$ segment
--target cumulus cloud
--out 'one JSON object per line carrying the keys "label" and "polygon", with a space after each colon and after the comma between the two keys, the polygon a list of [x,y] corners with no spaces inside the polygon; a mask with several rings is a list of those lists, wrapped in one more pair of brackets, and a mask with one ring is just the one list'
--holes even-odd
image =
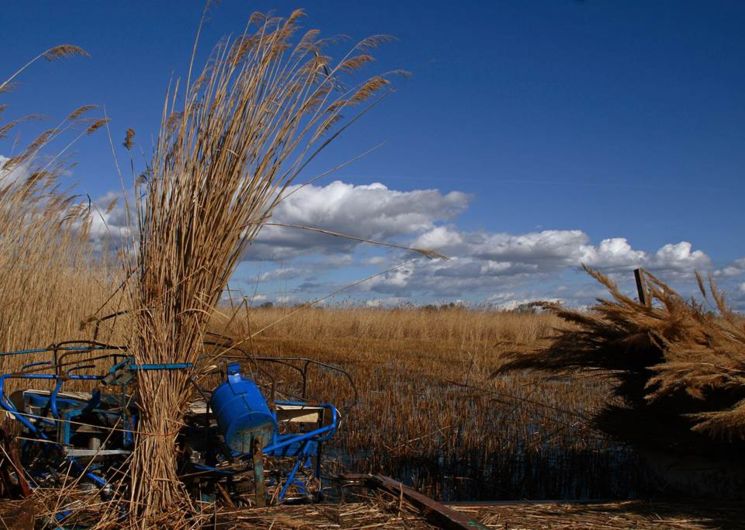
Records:
{"label": "cumulus cloud", "polygon": [[540,276],[533,274],[539,272],[534,264],[488,262],[468,257],[454,257],[447,260],[412,260],[395,269],[366,282],[363,287],[367,291],[394,296],[413,296],[424,295],[430,298],[447,297],[458,297],[478,295],[483,296],[506,286],[511,288],[515,282],[528,276],[537,278]]}
{"label": "cumulus cloud", "polygon": [[[511,274],[517,272],[544,272],[584,264],[611,272],[631,269],[641,266],[653,270],[691,274],[694,270],[707,269],[712,265],[709,257],[702,251],[693,249],[691,243],[685,241],[673,244],[667,244],[652,254],[633,248],[626,238],[611,238],[602,240],[599,244],[593,246],[588,235],[580,230],[547,230],[522,234],[475,232],[463,232],[451,227],[440,226],[422,234],[415,240],[414,245],[437,250],[449,256],[473,258],[481,262],[481,273],[491,273]],[[463,267],[462,262],[454,267]]]}
{"label": "cumulus cloud", "polygon": [[734,292],[730,291],[730,295],[727,300],[731,307],[738,311],[745,312],[745,282],[742,282],[735,286],[733,291]]}
{"label": "cumulus cloud", "polygon": [[589,239],[581,230],[549,230],[518,235],[503,233],[473,232],[461,232],[451,227],[440,226],[419,236],[413,245],[438,250],[449,256],[469,256],[484,260],[490,260],[502,262],[565,262],[573,256],[577,257]]}
{"label": "cumulus cloud", "polygon": [[[449,256],[449,260],[417,261],[374,279],[366,287],[370,291],[393,296],[411,296],[446,297],[477,293],[488,302],[504,308],[540,298],[553,299],[556,292],[551,292],[551,283],[568,271],[576,271],[583,263],[608,273],[624,273],[641,266],[667,278],[690,278],[696,270],[708,270],[711,266],[711,260],[703,251],[694,250],[690,242],[668,243],[653,253],[635,248],[624,238],[608,238],[594,245],[587,234],[580,230],[547,230],[522,234],[516,234],[460,231],[453,227],[438,226],[418,236],[413,245],[435,249]],[[546,289],[532,298],[524,296],[532,284],[544,284]],[[511,292],[508,300],[496,301],[490,293]],[[510,290],[521,289],[521,297]]]}
{"label": "cumulus cloud", "polygon": [[[450,220],[465,210],[469,202],[469,195],[455,191],[444,194],[436,190],[424,190],[402,191],[392,190],[382,184],[357,185],[336,181],[325,186],[299,185],[290,187],[272,215],[271,222],[293,225],[311,226],[352,235],[363,239],[388,240],[419,233],[434,228],[437,222]],[[247,260],[273,260],[286,259],[312,252],[329,254],[348,252],[357,246],[357,242],[302,230],[272,226],[265,226],[247,253]]]}
{"label": "cumulus cloud", "polygon": [[708,269],[711,265],[711,260],[703,251],[699,250],[692,251],[692,243],[684,241],[676,244],[666,244],[655,253],[654,257],[649,260],[648,267],[654,269],[670,272],[684,273],[690,273],[696,270]]}
{"label": "cumulus cloud", "polygon": [[400,306],[411,302],[405,297],[383,297],[379,298],[373,298],[365,300],[365,307],[376,308],[391,307]]}
{"label": "cumulus cloud", "polygon": [[291,267],[284,268],[280,268],[259,274],[257,281],[264,282],[293,279],[297,278],[310,272],[309,268]]}
{"label": "cumulus cloud", "polygon": [[11,169],[4,166],[10,160],[7,156],[0,155],[0,187],[7,187],[19,181],[23,182],[30,176],[31,172],[28,163],[25,163],[14,165]]}
{"label": "cumulus cloud", "polygon": [[[518,234],[499,232],[462,230],[454,224],[457,216],[467,209],[471,197],[456,191],[445,193],[435,190],[395,191],[381,184],[357,185],[336,181],[324,186],[309,185],[290,187],[272,215],[272,222],[290,225],[305,225],[348,234],[364,239],[391,241],[438,251],[451,259],[411,259],[402,266],[374,278],[360,286],[368,298],[386,305],[404,301],[449,300],[466,297],[506,308],[537,299],[561,299],[583,303],[589,298],[573,288],[568,292],[558,293],[562,275],[579,268],[583,263],[611,274],[622,274],[641,266],[667,279],[690,279],[694,271],[711,270],[711,259],[687,241],[665,244],[655,250],[635,248],[626,237],[613,237],[594,242],[584,230],[542,230]],[[246,271],[261,261],[281,261],[283,265],[254,275],[249,283],[285,282],[297,300],[331,290],[345,281],[340,278],[322,279],[325,272],[347,266],[369,268],[360,272],[361,277],[370,270],[390,266],[400,259],[399,253],[369,256],[356,251],[359,242],[296,229],[266,225],[248,251],[240,275],[247,278]],[[105,205],[122,194],[109,194],[97,200],[99,220],[93,220],[92,233],[99,238],[130,235],[123,201],[108,210]],[[715,274],[731,277],[745,272],[745,257],[720,270]]]}
{"label": "cumulus cloud", "polygon": [[716,276],[730,277],[734,277],[739,276],[745,274],[745,257],[743,257],[734,261],[730,264],[714,272]]}
{"label": "cumulus cloud", "polygon": [[608,269],[625,269],[639,266],[648,260],[645,252],[638,250],[634,250],[625,238],[613,238],[602,240],[598,246],[583,245],[582,252],[581,261],[590,266]]}

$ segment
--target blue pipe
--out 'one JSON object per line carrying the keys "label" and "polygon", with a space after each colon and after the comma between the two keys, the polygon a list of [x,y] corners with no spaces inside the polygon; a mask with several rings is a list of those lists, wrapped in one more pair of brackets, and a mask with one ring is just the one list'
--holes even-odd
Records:
{"label": "blue pipe", "polygon": [[59,413],[57,403],[57,398],[58,394],[62,387],[64,382],[62,379],[58,379],[54,389],[53,390],[50,395],[49,403],[50,405],[50,410],[54,418],[59,418]]}
{"label": "blue pipe", "polygon": [[133,371],[147,371],[170,370],[181,370],[193,368],[193,363],[149,363],[147,364],[130,364],[129,369]]}
{"label": "blue pipe", "polygon": [[280,492],[279,497],[280,502],[284,501],[285,496],[287,491],[289,487],[294,481],[294,479],[300,466],[302,461],[300,457],[298,457],[291,471],[288,476],[286,481]]}
{"label": "blue pipe", "polygon": [[48,440],[48,437],[42,432],[37,429],[36,426],[20,413],[13,404],[9,400],[5,394],[4,389],[5,380],[8,378],[8,375],[0,375],[0,406],[4,409],[12,414],[16,419],[37,436],[42,439]]}
{"label": "blue pipe", "polygon": [[38,348],[24,349],[6,352],[0,352],[0,356],[26,355],[38,353],[43,353],[55,351],[81,351],[79,352],[98,350],[113,349],[107,346],[91,345],[84,346],[86,347],[64,346],[56,348]]}
{"label": "blue pipe", "polygon": [[321,406],[332,411],[332,422],[328,425],[301,435],[292,437],[283,441],[274,443],[267,446],[263,449],[264,453],[269,453],[293,444],[311,439],[321,434],[329,433],[328,436],[320,438],[315,441],[322,442],[328,440],[330,437],[332,432],[337,429],[337,422],[338,414],[336,408],[331,405],[325,404]]}

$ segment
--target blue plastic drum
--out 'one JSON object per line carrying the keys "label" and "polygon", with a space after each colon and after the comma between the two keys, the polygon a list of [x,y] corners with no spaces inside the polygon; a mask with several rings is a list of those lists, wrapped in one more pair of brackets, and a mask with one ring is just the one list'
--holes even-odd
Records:
{"label": "blue plastic drum", "polygon": [[252,454],[255,439],[261,448],[269,444],[276,427],[276,421],[259,389],[254,381],[242,377],[238,363],[229,363],[227,370],[227,381],[219,386],[213,393],[210,404],[225,442],[230,449],[239,453]]}

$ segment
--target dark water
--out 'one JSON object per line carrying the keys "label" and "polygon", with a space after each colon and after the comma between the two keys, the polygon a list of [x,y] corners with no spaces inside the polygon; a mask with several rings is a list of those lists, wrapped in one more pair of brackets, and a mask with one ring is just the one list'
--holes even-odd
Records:
{"label": "dark water", "polygon": [[456,456],[435,455],[413,458],[371,454],[348,456],[341,459],[344,467],[353,471],[383,473],[442,501],[477,501],[527,499],[556,499],[577,500],[638,498],[655,489],[655,478],[639,456],[632,450],[623,446],[607,447],[571,452],[556,448],[544,448],[537,450],[515,450],[487,455],[477,451]]}

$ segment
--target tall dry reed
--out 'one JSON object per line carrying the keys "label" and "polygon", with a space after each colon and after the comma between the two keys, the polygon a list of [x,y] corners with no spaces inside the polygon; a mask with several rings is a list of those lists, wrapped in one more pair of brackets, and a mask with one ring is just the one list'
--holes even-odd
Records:
{"label": "tall dry reed", "polygon": [[[180,83],[169,92],[163,112],[161,129],[139,210],[139,237],[135,279],[130,292],[134,329],[131,350],[139,363],[199,362],[204,327],[233,270],[281,197],[284,189],[319,152],[368,107],[364,105],[348,118],[341,113],[362,104],[389,84],[382,75],[346,87],[344,77],[373,59],[367,52],[385,39],[367,38],[336,63],[323,53],[328,42],[320,39],[317,29],[298,34],[301,10],[284,19],[253,14],[243,35],[218,45],[198,78],[185,82],[183,104],[179,104]],[[189,371],[143,372],[139,379],[140,430],[131,468],[132,523],[141,526],[179,523],[172,519],[175,507],[188,508],[188,499],[176,475],[176,438],[189,394]]]}
{"label": "tall dry reed", "polygon": [[[95,107],[86,105],[71,112],[57,125],[41,132],[23,149],[0,163],[0,299],[0,349],[4,351],[39,346],[81,337],[81,324],[98,310],[109,295],[113,280],[103,256],[94,254],[88,231],[91,220],[97,213],[90,204],[69,193],[61,186],[59,177],[68,169],[63,154],[77,141],[101,128],[106,121],[92,116]],[[70,45],[62,45],[51,48],[40,54],[0,83],[0,94],[13,88],[11,83],[38,60],[54,60],[75,55],[87,55],[83,49]],[[0,142],[32,120],[33,115],[0,122]],[[31,360],[27,358],[8,357],[0,359],[0,369],[12,372]],[[7,107],[0,105],[0,120]]]}

